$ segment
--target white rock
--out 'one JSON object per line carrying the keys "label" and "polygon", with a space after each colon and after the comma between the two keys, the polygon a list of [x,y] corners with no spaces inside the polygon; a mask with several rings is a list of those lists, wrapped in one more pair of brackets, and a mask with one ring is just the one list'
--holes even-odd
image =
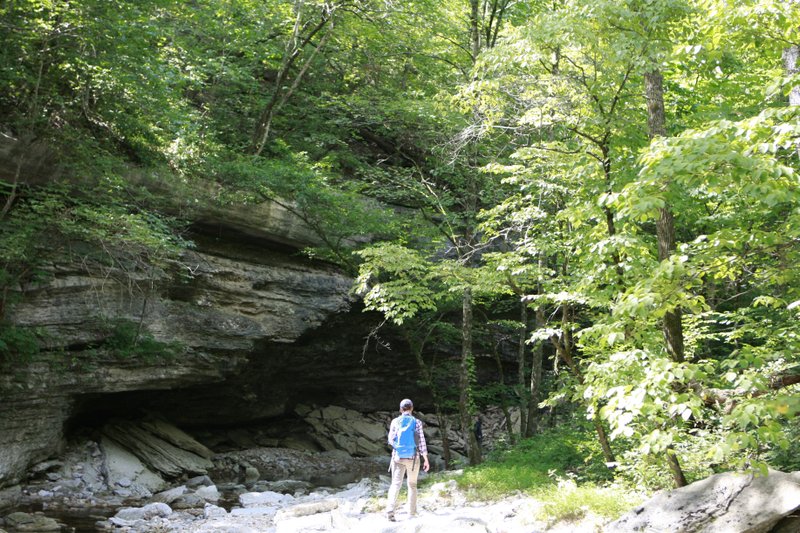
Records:
{"label": "white rock", "polygon": [[136,520],[148,520],[157,517],[167,517],[172,513],[172,509],[165,503],[158,502],[148,504],[143,507],[132,507],[120,509],[114,517],[121,520],[135,521]]}
{"label": "white rock", "polygon": [[274,506],[288,503],[294,500],[293,496],[270,491],[263,492],[252,492],[239,495],[239,501],[242,506],[246,508],[261,506]]}
{"label": "white rock", "polygon": [[117,485],[130,489],[134,493],[146,497],[165,488],[166,482],[158,475],[146,468],[144,464],[134,455],[110,439],[103,437],[100,442],[104,454],[103,471],[110,487]]}
{"label": "white rock", "polygon": [[219,500],[221,496],[216,486],[212,485],[210,486],[203,486],[198,488],[195,492],[196,495],[205,500],[209,502],[215,502]]}
{"label": "white rock", "polygon": [[211,504],[206,504],[204,508],[204,512],[203,516],[207,519],[212,518],[217,518],[227,516],[227,512],[224,508]]}
{"label": "white rock", "polygon": [[185,484],[189,488],[195,488],[201,486],[209,486],[214,485],[212,481],[207,475],[203,475],[188,479]]}
{"label": "white rock", "polygon": [[176,500],[181,496],[187,493],[187,489],[186,486],[183,485],[158,493],[153,496],[153,500],[157,502],[161,502],[165,503],[170,504]]}
{"label": "white rock", "polygon": [[282,509],[276,514],[275,521],[278,522],[293,517],[299,517],[328,512],[338,508],[339,504],[338,499],[332,498],[327,500],[315,501],[295,505]]}
{"label": "white rock", "polygon": [[255,507],[253,508],[235,508],[230,511],[229,515],[232,517],[242,517],[265,516],[272,517],[276,514],[278,509],[274,507]]}

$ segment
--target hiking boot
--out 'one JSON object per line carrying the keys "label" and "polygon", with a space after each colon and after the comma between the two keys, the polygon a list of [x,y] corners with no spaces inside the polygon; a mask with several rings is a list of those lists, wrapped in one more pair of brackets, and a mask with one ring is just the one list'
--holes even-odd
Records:
{"label": "hiking boot", "polygon": [[394,522],[396,520],[393,512],[388,512],[390,513],[387,513],[386,517],[389,521],[393,521]]}

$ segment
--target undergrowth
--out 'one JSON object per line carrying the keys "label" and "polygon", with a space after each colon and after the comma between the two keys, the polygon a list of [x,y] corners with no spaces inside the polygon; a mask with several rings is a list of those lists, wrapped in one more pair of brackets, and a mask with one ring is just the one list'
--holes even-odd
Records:
{"label": "undergrowth", "polygon": [[604,463],[594,434],[581,423],[565,425],[548,430],[515,445],[493,451],[482,465],[466,468],[463,473],[455,478],[459,487],[472,500],[494,500],[516,493],[526,493],[542,503],[537,519],[551,524],[564,520],[578,520],[590,513],[609,519],[614,519],[640,502],[643,497],[628,488],[614,483],[613,474]]}

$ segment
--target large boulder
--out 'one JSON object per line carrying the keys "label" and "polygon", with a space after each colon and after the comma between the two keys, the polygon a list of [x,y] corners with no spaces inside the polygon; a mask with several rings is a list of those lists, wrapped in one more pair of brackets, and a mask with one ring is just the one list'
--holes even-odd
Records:
{"label": "large boulder", "polygon": [[[208,459],[213,453],[179,429],[164,422],[158,422],[159,432],[151,432],[152,422],[139,422],[121,421],[106,425],[103,429],[103,435],[119,444],[127,449],[142,461],[147,466],[169,478],[173,478],[186,474],[192,475],[206,474],[209,469],[213,467],[213,463]],[[175,437],[168,441],[163,438],[165,434]],[[179,442],[180,446],[173,443]],[[203,456],[197,454],[202,452]]]}
{"label": "large boulder", "polygon": [[118,488],[127,489],[133,495],[145,497],[166,487],[166,482],[157,474],[145,466],[140,459],[123,447],[107,437],[102,437],[100,444],[103,455],[103,471],[109,488],[113,490]]}
{"label": "large boulder", "polygon": [[309,410],[301,405],[296,411],[300,414],[305,414],[304,419],[313,429],[311,435],[324,450],[343,450],[354,456],[375,456],[385,454],[386,450],[387,419],[378,415],[364,415],[354,410],[338,406],[330,406]]}
{"label": "large boulder", "polygon": [[721,473],[671,491],[659,493],[642,505],[605,527],[605,531],[612,533],[642,532],[657,533],[767,533],[786,516],[800,507],[800,472],[787,473],[771,470],[767,476],[747,473]]}

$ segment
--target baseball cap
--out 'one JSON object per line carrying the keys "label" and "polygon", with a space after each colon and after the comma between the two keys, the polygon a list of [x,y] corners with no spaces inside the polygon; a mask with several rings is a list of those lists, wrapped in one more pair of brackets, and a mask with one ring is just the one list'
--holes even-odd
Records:
{"label": "baseball cap", "polygon": [[406,410],[410,408],[413,408],[413,404],[411,400],[409,399],[403,399],[400,403],[400,409],[402,410]]}

